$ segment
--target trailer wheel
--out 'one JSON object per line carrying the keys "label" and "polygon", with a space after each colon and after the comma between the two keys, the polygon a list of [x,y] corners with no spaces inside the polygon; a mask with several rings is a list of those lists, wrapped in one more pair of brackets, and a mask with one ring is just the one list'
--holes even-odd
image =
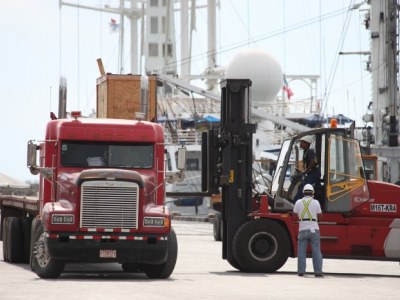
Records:
{"label": "trailer wheel", "polygon": [[177,258],[178,251],[178,247],[177,240],[175,232],[172,227],[168,239],[168,257],[166,262],[162,264],[158,265],[145,264],[141,265],[142,268],[145,274],[150,278],[164,279],[169,277],[172,273],[175,267]]}
{"label": "trailer wheel", "polygon": [[30,261],[30,256],[31,236],[31,232],[32,218],[23,218],[21,222],[22,236],[22,262],[27,263],[31,262]]}
{"label": "trailer wheel", "polygon": [[22,232],[20,219],[16,217],[6,217],[6,234],[7,238],[6,242],[7,254],[8,261],[12,263],[20,263],[22,259]]}
{"label": "trailer wheel", "polygon": [[64,262],[50,257],[49,253],[47,252],[45,244],[44,233],[43,225],[41,223],[37,228],[33,237],[33,244],[31,256],[31,265],[33,270],[39,277],[44,278],[57,278],[62,273],[64,266]]}
{"label": "trailer wheel", "polygon": [[290,247],[290,240],[288,234],[280,224],[274,221],[265,219],[258,219],[244,223],[237,231],[232,242],[233,252],[235,259],[243,271],[248,272],[255,272],[268,273],[275,272],[283,266],[289,257]]}
{"label": "trailer wheel", "polygon": [[2,229],[3,253],[3,259],[5,262],[9,262],[8,253],[8,238],[7,234],[8,222],[8,218],[5,218],[3,222]]}
{"label": "trailer wheel", "polygon": [[213,222],[213,232],[214,240],[217,241],[221,241],[222,239],[222,218],[221,213],[217,212],[216,211],[215,216]]}

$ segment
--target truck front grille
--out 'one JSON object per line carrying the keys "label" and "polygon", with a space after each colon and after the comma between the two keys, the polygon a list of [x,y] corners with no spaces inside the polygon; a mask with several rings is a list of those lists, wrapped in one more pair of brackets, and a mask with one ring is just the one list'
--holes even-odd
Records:
{"label": "truck front grille", "polygon": [[138,229],[138,220],[139,187],[136,183],[117,181],[87,181],[82,184],[81,193],[81,209],[80,228],[103,228]]}

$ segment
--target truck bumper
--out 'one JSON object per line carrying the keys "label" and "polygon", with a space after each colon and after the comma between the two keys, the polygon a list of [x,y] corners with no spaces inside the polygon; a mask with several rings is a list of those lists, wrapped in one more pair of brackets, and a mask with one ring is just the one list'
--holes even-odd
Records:
{"label": "truck bumper", "polygon": [[[59,235],[56,237],[50,237],[46,234],[45,241],[47,250],[51,257],[68,261],[103,262],[137,263],[161,264],[167,261],[168,253],[168,243],[167,236],[155,236],[137,240],[113,239],[95,239],[91,238],[79,239],[72,239],[67,236]],[[114,253],[116,257],[105,257],[100,252]],[[105,250],[112,250],[110,251],[103,251]]]}

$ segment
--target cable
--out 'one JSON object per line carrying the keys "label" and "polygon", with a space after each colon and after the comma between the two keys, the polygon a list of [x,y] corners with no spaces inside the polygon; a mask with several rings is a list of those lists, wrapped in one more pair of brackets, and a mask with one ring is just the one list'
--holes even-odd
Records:
{"label": "cable", "polygon": [[[346,6],[345,8],[339,9],[320,16],[315,17],[308,20],[290,25],[286,28],[282,28],[265,34],[258,35],[253,38],[253,43],[265,40],[270,39],[283,34],[289,32],[301,29],[305,27],[321,21],[322,20],[327,20],[336,17],[349,10]],[[232,51],[247,45],[249,43],[247,38],[246,40],[237,42],[220,48],[216,50],[219,54]],[[182,59],[159,68],[159,70],[167,69],[173,66],[185,63],[189,60],[187,59]],[[191,56],[192,62],[199,60],[203,60],[208,58],[208,54],[203,52],[197,55]]]}
{"label": "cable", "polygon": [[80,104],[79,106],[80,100],[80,17],[79,10],[80,12],[79,4],[80,6],[79,0],[78,0],[77,7],[77,66],[78,64],[77,73],[77,105],[78,109],[80,108]]}
{"label": "cable", "polygon": [[328,85],[325,89],[324,96],[322,100],[321,108],[319,113],[324,114],[326,109],[329,97],[332,87],[333,83],[339,63],[340,56],[336,54],[341,51],[341,50],[343,46],[345,38],[345,35],[349,26],[350,22],[350,18],[349,16],[351,12],[351,9],[353,0],[352,0],[347,11],[347,12],[344,25],[343,25],[341,34],[335,56],[334,62],[330,73],[328,79]]}

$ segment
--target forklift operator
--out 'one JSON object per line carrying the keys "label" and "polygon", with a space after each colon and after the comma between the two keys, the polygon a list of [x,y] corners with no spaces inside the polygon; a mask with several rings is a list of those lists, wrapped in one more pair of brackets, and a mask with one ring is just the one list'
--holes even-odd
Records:
{"label": "forklift operator", "polygon": [[303,188],[306,184],[310,184],[316,186],[320,184],[320,180],[321,174],[316,155],[314,150],[310,146],[313,141],[313,136],[305,136],[300,139],[300,148],[303,149],[303,173],[304,177],[302,182],[298,189],[297,196],[296,194],[295,200],[302,198],[302,192]]}

